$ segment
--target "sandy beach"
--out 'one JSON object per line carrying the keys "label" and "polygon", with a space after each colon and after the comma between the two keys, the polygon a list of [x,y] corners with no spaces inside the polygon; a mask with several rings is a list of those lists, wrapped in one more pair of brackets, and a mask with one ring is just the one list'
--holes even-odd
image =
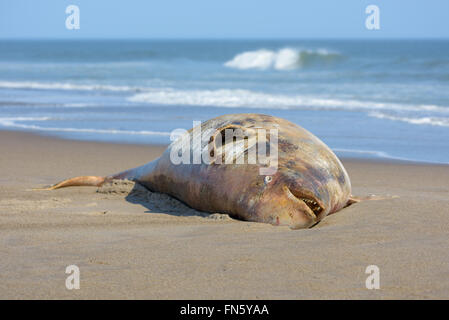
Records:
{"label": "sandy beach", "polygon": [[[77,175],[105,175],[143,164],[159,156],[166,147],[160,146],[126,145],[63,140],[17,132],[0,131],[0,299],[7,299],[241,299],[386,299],[449,298],[449,166],[342,159],[352,181],[354,195],[398,195],[397,200],[369,201],[354,205],[328,217],[313,229],[295,230],[263,224],[238,221],[221,214],[208,215],[191,209],[166,196],[145,191],[129,183],[112,186],[59,189],[51,192],[29,190]],[[69,290],[65,288],[66,268],[69,264],[80,267],[80,290]],[[380,290],[367,290],[365,268],[370,265],[378,265],[380,272]]]}

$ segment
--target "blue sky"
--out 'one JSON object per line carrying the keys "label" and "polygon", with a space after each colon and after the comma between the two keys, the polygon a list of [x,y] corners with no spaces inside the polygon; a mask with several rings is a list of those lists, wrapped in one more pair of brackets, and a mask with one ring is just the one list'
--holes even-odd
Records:
{"label": "blue sky", "polygon": [[[125,1],[97,0],[0,0],[0,38],[28,38],[32,39],[49,38],[71,39],[86,38],[364,38],[449,38],[449,0],[340,0],[269,0],[129,0]],[[380,30],[370,31],[365,28],[365,7],[371,4],[379,5],[380,11]],[[80,30],[66,30],[65,25],[66,14],[64,9],[71,4],[79,5],[80,11]]]}

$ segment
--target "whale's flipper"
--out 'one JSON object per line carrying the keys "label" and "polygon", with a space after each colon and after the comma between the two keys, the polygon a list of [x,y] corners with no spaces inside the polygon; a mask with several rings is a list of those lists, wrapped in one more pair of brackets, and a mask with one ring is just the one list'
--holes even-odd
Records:
{"label": "whale's flipper", "polygon": [[347,207],[355,203],[362,202],[360,201],[375,200],[386,200],[391,199],[398,198],[400,197],[395,195],[393,196],[385,196],[371,195],[362,197],[358,196],[353,196],[352,194],[349,198],[347,203],[345,207]]}
{"label": "whale's flipper", "polygon": [[51,186],[44,188],[40,188],[32,189],[37,191],[42,190],[53,190],[66,187],[77,186],[94,186],[99,187],[104,184],[107,178],[106,177],[94,176],[78,176],[80,177],[76,177],[65,180]]}
{"label": "whale's flipper", "polygon": [[100,187],[106,182],[116,179],[122,180],[126,179],[129,180],[136,181],[139,176],[141,170],[146,170],[150,170],[154,166],[154,162],[151,162],[143,166],[131,169],[115,174],[103,177],[99,176],[80,176],[64,180],[60,182],[50,186],[42,188],[31,189],[37,191],[53,190],[67,187],[80,186],[91,186]]}

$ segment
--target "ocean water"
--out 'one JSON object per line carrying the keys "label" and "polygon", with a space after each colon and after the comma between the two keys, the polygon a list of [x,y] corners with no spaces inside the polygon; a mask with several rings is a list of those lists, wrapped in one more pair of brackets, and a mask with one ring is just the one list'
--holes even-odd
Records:
{"label": "ocean water", "polygon": [[391,40],[387,41],[331,40],[324,41],[282,40],[182,40],[153,41],[147,40],[88,40],[82,41],[0,41],[0,129],[28,131],[74,139],[134,143],[170,143],[170,131],[179,128],[191,129],[193,120],[205,120],[222,114],[248,112],[263,113],[286,118],[306,128],[323,140],[340,156],[408,160],[435,163],[449,163],[449,40]]}

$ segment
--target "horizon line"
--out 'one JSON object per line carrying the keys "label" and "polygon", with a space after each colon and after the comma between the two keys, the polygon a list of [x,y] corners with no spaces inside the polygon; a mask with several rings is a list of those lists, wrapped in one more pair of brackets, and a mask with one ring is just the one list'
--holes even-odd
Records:
{"label": "horizon line", "polygon": [[75,40],[118,40],[122,41],[131,40],[144,40],[148,41],[161,40],[183,40],[187,41],[194,40],[221,41],[255,41],[259,40],[272,41],[283,41],[324,40],[337,40],[358,40],[356,41],[364,40],[368,41],[375,40],[373,41],[384,40],[449,40],[449,37],[337,37],[333,38],[327,37],[253,37],[125,37],[58,37],[42,37],[38,38],[32,37],[0,37],[0,41],[11,40],[36,41],[45,41],[52,40],[56,41]]}

